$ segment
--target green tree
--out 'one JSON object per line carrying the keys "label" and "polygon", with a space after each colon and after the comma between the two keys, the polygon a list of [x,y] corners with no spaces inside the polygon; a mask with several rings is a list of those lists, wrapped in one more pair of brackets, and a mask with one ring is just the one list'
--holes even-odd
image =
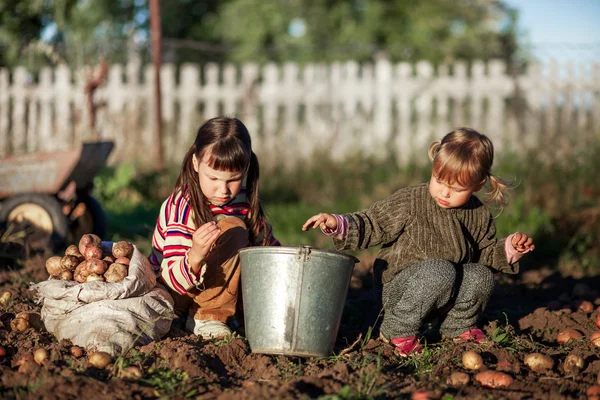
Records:
{"label": "green tree", "polygon": [[325,61],[354,59],[367,60],[383,52],[393,60],[430,60],[435,62],[462,59],[505,57],[507,51],[515,51],[505,44],[513,41],[506,38],[514,35],[514,25],[507,20],[516,13],[500,0],[467,0],[458,2],[454,0],[275,0],[232,0],[223,6],[220,15],[209,21],[216,34],[232,47],[231,58],[235,61],[294,60],[298,61],[319,60]]}

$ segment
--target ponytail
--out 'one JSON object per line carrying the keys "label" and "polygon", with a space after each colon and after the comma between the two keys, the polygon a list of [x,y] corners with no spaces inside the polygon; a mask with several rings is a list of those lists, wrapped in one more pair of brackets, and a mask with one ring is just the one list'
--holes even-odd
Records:
{"label": "ponytail", "polygon": [[500,206],[504,206],[508,204],[508,190],[514,187],[514,184],[511,182],[505,181],[494,175],[490,173],[488,176],[488,178],[491,188],[490,192],[488,192],[488,201],[493,201],[497,202]]}
{"label": "ponytail", "polygon": [[428,150],[428,153],[430,161],[433,161],[435,157],[439,151],[441,147],[441,141],[437,140],[439,141],[434,141],[430,146]]}
{"label": "ponytail", "polygon": [[260,203],[259,188],[259,166],[258,159],[254,152],[251,152],[251,156],[246,179],[246,193],[247,199],[250,205],[250,211],[247,218],[247,225],[249,230],[250,240],[252,242],[263,234],[263,245],[268,244],[267,226],[264,222],[264,212]]}

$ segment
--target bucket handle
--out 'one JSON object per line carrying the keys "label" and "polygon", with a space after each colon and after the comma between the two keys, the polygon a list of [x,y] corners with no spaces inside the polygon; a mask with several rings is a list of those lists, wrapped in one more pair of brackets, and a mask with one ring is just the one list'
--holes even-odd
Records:
{"label": "bucket handle", "polygon": [[304,262],[306,262],[310,261],[311,257],[310,252],[311,254],[311,246],[307,245],[300,245],[297,252],[296,256],[297,260]]}

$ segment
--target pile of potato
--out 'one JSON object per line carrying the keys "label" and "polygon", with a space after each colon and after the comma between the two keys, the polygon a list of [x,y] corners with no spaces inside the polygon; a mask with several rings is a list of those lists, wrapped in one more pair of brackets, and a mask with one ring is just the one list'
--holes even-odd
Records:
{"label": "pile of potato", "polygon": [[80,283],[95,281],[120,282],[127,276],[130,259],[133,253],[133,245],[126,241],[120,241],[113,244],[111,254],[107,254],[103,252],[101,239],[97,235],[91,234],[84,234],[80,240],[78,246],[71,245],[67,248],[63,257],[59,256],[54,256],[47,259],[46,264],[46,268],[51,277],[62,280],[74,280]]}

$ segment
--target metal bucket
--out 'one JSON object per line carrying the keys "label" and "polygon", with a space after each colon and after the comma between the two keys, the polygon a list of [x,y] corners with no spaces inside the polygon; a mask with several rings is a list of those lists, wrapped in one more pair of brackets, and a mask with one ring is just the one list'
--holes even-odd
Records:
{"label": "metal bucket", "polygon": [[256,353],[278,354],[308,357],[317,356],[329,356],[333,350],[354,265],[358,260],[354,257],[334,251],[316,250],[308,246],[294,247],[259,247],[245,248],[240,251],[242,288],[245,323],[245,331],[251,350]]}

